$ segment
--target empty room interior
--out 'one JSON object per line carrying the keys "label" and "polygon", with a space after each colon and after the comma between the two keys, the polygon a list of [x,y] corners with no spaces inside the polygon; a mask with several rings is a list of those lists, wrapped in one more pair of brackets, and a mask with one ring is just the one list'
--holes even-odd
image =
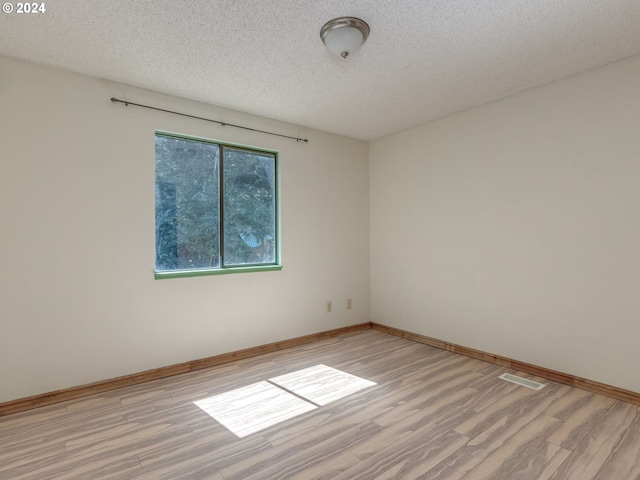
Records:
{"label": "empty room interior", "polygon": [[6,2],[0,15],[0,199],[0,479],[207,479],[640,480],[640,1],[370,1],[224,0],[83,2],[62,0],[31,3]]}

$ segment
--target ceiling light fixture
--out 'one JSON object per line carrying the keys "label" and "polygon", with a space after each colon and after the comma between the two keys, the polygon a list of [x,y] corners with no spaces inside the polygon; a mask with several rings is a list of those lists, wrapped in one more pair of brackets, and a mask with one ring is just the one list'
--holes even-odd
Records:
{"label": "ceiling light fixture", "polygon": [[332,54],[345,58],[355,52],[367,39],[369,35],[370,29],[367,23],[360,19],[352,17],[338,17],[327,22],[322,28],[319,36]]}

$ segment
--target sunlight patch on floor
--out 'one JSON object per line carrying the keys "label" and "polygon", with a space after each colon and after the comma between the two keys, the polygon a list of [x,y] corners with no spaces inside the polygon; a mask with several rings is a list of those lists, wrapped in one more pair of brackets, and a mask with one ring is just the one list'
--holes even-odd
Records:
{"label": "sunlight patch on floor", "polygon": [[301,399],[266,381],[262,381],[257,383],[195,402],[195,404],[237,436],[241,438],[306,412],[316,409],[316,405]]}
{"label": "sunlight patch on floor", "polygon": [[376,384],[372,382],[336,369],[321,364],[270,379],[269,381],[282,387],[318,405],[322,406]]}
{"label": "sunlight patch on floor", "polygon": [[318,365],[263,381],[194,402],[194,404],[237,436],[242,438],[302,414],[376,384],[375,383],[324,365]]}

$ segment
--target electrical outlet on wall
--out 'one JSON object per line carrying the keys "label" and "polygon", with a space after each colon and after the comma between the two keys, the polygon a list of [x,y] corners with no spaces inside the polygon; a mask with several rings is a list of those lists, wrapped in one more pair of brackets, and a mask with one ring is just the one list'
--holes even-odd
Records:
{"label": "electrical outlet on wall", "polygon": [[348,298],[346,302],[346,307],[347,309],[351,309],[353,308],[352,303],[352,299],[350,298]]}
{"label": "electrical outlet on wall", "polygon": [[327,301],[326,304],[326,311],[329,312],[327,313],[332,312],[332,301]]}

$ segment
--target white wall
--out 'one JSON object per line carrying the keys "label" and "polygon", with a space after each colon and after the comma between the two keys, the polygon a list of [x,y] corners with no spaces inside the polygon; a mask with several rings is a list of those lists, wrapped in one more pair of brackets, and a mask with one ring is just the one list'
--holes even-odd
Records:
{"label": "white wall", "polygon": [[640,57],[635,57],[381,139],[370,144],[371,276],[372,320],[407,330],[640,392],[640,128]]}
{"label": "white wall", "polygon": [[[174,97],[0,57],[0,251],[2,255],[0,285],[0,402],[353,324],[369,321],[369,279],[368,144]],[[154,133],[156,128],[280,151],[282,241],[283,271],[154,281]],[[308,144],[114,103],[108,99],[115,97],[310,139]],[[325,301],[334,301],[334,312],[326,314]],[[346,298],[353,297],[354,310],[346,310]]]}

